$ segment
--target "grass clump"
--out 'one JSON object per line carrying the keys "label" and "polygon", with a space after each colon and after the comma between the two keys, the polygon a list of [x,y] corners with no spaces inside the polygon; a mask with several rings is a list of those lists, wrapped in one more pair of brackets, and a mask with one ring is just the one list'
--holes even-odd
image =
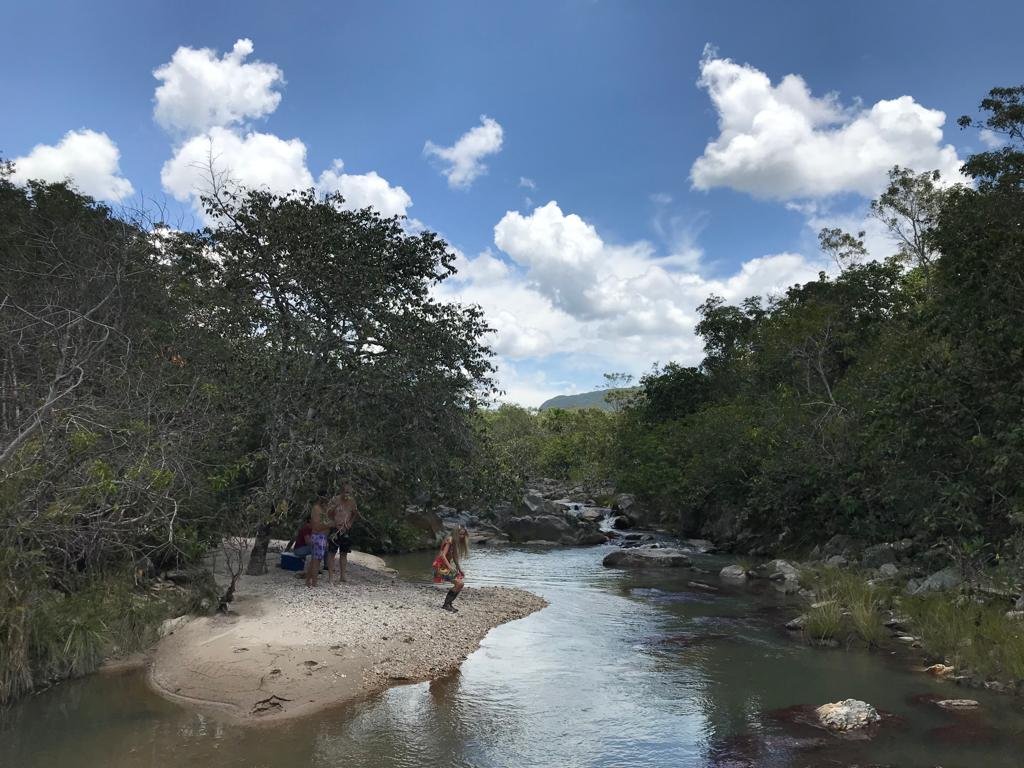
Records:
{"label": "grass clump", "polygon": [[886,634],[884,625],[883,612],[892,600],[888,590],[869,584],[856,573],[832,568],[807,573],[805,577],[809,588],[816,594],[816,601],[805,615],[803,633],[814,640],[843,639],[848,643],[856,638],[873,647],[880,645]]}
{"label": "grass clump", "polygon": [[814,604],[805,615],[802,629],[805,635],[813,641],[826,641],[836,639],[840,636],[843,628],[843,616],[841,607],[835,600],[827,599]]}

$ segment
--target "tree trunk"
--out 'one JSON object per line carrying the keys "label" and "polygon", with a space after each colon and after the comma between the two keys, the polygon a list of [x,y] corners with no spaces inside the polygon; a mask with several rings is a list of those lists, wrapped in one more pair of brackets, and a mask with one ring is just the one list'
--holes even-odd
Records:
{"label": "tree trunk", "polygon": [[265,574],[267,570],[266,561],[270,539],[270,526],[268,522],[263,522],[258,526],[253,548],[250,555],[246,573],[252,576]]}

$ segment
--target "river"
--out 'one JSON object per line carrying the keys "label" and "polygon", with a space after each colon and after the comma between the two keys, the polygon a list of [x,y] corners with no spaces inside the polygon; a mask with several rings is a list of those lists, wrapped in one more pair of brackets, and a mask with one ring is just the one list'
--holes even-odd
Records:
{"label": "river", "polygon": [[[513,548],[475,551],[467,565],[469,584],[502,584],[536,591],[551,602],[545,610],[492,631],[455,676],[433,682],[396,687],[367,700],[275,727],[241,727],[169,702],[149,691],[141,674],[93,675],[32,696],[7,712],[0,730],[0,766],[96,768],[356,767],[377,768],[556,766],[560,768],[611,766],[778,767],[874,765],[1009,768],[1024,765],[1024,710],[1015,698],[956,688],[909,669],[908,660],[887,654],[808,648],[779,628],[794,612],[769,587],[759,590],[721,586],[714,575],[724,562],[710,555],[695,558],[709,573],[698,575],[688,571],[633,572],[604,569],[600,563],[606,547],[546,550]],[[842,740],[768,714],[797,704],[813,705],[855,697],[900,716],[871,740]],[[979,699],[981,715],[951,716],[913,697],[930,693]],[[406,578],[425,578],[430,555],[405,555],[388,561]]]}

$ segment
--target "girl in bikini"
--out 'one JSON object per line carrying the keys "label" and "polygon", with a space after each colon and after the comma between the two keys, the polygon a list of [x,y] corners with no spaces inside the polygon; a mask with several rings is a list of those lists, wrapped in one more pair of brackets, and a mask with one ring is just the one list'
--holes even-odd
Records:
{"label": "girl in bikini", "polygon": [[464,586],[464,574],[461,567],[461,562],[469,555],[469,542],[467,529],[463,526],[458,526],[451,535],[445,538],[439,553],[433,562],[433,580],[435,584],[451,583],[451,587],[448,591],[442,608],[453,613],[459,611],[452,604]]}

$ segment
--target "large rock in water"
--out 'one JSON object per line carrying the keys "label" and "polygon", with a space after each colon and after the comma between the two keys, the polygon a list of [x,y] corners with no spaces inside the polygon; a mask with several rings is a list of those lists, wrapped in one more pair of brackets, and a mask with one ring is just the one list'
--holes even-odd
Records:
{"label": "large rock in water", "polygon": [[561,543],[575,543],[575,536],[572,528],[565,519],[551,515],[530,516],[516,517],[507,521],[504,527],[505,531],[513,542],[523,542],[540,540]]}
{"label": "large rock in water", "polygon": [[690,558],[680,550],[665,548],[632,548],[630,549],[622,549],[609,553],[603,560],[603,565],[607,567],[628,568],[664,567],[685,567],[691,564]]}
{"label": "large rock in water", "polygon": [[740,582],[745,582],[748,577],[747,571],[742,565],[735,564],[723,567],[720,572],[720,578],[727,581]]}
{"label": "large rock in water", "polygon": [[849,699],[838,702],[826,704],[818,707],[815,711],[822,725],[831,730],[838,731],[845,731],[863,728],[880,721],[881,717],[875,708],[865,702],[853,699]]}

